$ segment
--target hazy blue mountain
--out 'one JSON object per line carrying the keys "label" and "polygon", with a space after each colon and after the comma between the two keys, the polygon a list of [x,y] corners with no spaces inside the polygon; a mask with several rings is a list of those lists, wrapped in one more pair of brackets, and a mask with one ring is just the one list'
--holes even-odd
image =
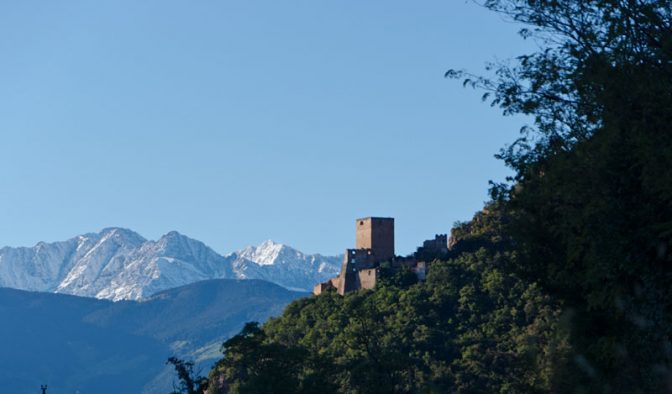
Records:
{"label": "hazy blue mountain", "polygon": [[238,332],[244,323],[252,320],[263,321],[272,315],[279,314],[288,302],[306,294],[290,291],[274,284],[258,280],[207,280],[161,292],[143,301],[111,301],[60,294],[31,292],[0,287],[0,393],[37,393],[40,385],[46,382],[49,394],[74,393],[166,393],[170,391],[173,378],[172,370],[165,365],[167,357],[174,355],[199,361],[205,372],[218,357],[220,344],[228,337]]}
{"label": "hazy blue mountain", "polygon": [[107,228],[98,233],[87,233],[62,242],[48,243],[41,242],[33,247],[5,247],[0,250],[0,286],[33,291],[53,292],[114,300],[137,300],[146,298],[160,291],[208,279],[263,279],[293,290],[310,291],[315,284],[337,275],[340,268],[341,256],[327,257],[316,254],[305,254],[285,245],[270,241],[222,256],[203,243],[173,231],[166,234],[156,241],[148,240],[131,230],[120,228]]}

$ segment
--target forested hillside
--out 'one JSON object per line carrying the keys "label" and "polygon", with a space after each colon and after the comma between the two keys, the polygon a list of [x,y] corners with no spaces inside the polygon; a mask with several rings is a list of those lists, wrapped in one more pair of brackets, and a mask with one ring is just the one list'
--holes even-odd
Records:
{"label": "forested hillside", "polygon": [[672,390],[672,8],[668,0],[622,1],[618,0],[552,1],[488,0],[485,6],[523,25],[522,37],[537,40],[539,51],[490,68],[494,75],[484,77],[453,69],[446,74],[484,92],[484,99],[508,113],[532,116],[534,124],[523,129],[521,137],[498,155],[516,172],[509,181],[492,185],[492,200],[471,221],[457,225],[450,259],[433,262],[426,283],[416,283],[413,276],[404,272],[389,277],[374,290],[339,296],[331,294],[294,301],[281,316],[260,327],[252,323],[224,344],[225,356],[211,372],[209,392],[322,392],[362,393],[419,392],[664,392]]}
{"label": "forested hillside", "polygon": [[506,249],[507,242],[498,231],[501,224],[500,212],[492,207],[485,213],[480,213],[475,220],[462,226],[464,234],[454,249],[466,248],[447,262],[434,262],[426,283],[416,283],[414,273],[402,272],[389,278],[373,291],[361,291],[340,296],[333,292],[292,302],[281,317],[270,320],[262,329],[251,323],[240,335],[226,342],[226,356],[211,373],[211,392],[230,390],[234,392],[412,392],[432,389],[437,392],[462,391],[494,392],[505,386],[514,391],[546,391],[553,383],[556,364],[563,363],[569,350],[566,335],[558,331],[559,303],[543,293],[537,285],[524,281],[506,269],[516,257]]}

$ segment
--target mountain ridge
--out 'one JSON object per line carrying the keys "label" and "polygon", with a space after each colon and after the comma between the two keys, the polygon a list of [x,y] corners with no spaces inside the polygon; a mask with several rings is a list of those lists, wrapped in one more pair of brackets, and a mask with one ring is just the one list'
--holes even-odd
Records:
{"label": "mountain ridge", "polygon": [[74,295],[0,288],[0,315],[4,316],[0,329],[0,366],[0,393],[32,393],[41,384],[47,383],[54,394],[75,392],[160,394],[171,391],[174,371],[164,363],[170,355],[195,361],[198,368],[207,369],[221,353],[220,348],[223,341],[239,331],[246,321],[265,321],[268,317],[278,315],[289,302],[307,294],[294,292],[274,284],[259,280],[214,279],[198,282],[162,291],[140,302],[131,300],[117,302]]}
{"label": "mountain ridge", "polygon": [[341,256],[325,256],[318,254],[305,254],[286,245],[267,240],[258,246],[250,246],[222,256],[204,243],[175,231],[170,231],[156,240],[148,240],[132,230],[119,227],[107,227],[96,233],[87,233],[62,241],[50,242],[38,242],[34,247],[0,247],[0,286],[31,291],[53,292],[113,300],[138,300],[146,298],[160,291],[208,279],[262,279],[279,285],[291,290],[310,291],[313,285],[335,275],[340,268]]}

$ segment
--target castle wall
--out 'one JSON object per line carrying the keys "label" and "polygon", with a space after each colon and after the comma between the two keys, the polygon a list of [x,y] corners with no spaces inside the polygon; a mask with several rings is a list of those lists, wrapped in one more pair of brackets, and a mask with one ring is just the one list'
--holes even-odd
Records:
{"label": "castle wall", "polygon": [[371,289],[375,288],[377,282],[379,277],[379,270],[376,268],[372,268],[370,269],[365,269],[358,272],[359,286],[364,289]]}
{"label": "castle wall", "polygon": [[320,283],[314,286],[313,290],[313,294],[315,295],[319,295],[328,290],[330,285],[330,282],[326,282],[324,283]]}
{"label": "castle wall", "polygon": [[338,288],[339,281],[339,277],[334,277],[329,280],[330,285],[334,288]]}
{"label": "castle wall", "polygon": [[359,288],[359,280],[358,273],[360,270],[373,268],[377,261],[371,249],[347,249],[341,269],[338,285],[337,287],[338,293],[342,295],[348,292],[356,290]]}
{"label": "castle wall", "polygon": [[415,257],[421,260],[427,259],[431,260],[442,257],[448,254],[449,249],[448,242],[448,238],[446,234],[437,234],[434,239],[427,240],[423,242],[423,246],[418,248],[416,254],[415,252]]}

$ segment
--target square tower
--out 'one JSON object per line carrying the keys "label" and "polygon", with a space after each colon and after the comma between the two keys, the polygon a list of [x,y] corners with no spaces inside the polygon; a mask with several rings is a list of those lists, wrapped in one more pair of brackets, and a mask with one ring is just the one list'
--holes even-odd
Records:
{"label": "square tower", "polygon": [[356,249],[371,249],[374,259],[379,262],[389,260],[395,257],[394,250],[394,218],[369,217],[356,220]]}

